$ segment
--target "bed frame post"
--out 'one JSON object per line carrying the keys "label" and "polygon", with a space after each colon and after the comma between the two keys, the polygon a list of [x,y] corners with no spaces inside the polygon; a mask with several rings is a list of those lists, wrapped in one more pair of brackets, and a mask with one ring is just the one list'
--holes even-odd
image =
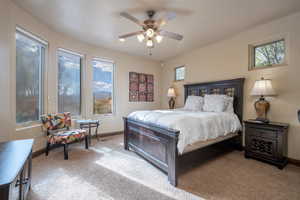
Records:
{"label": "bed frame post", "polygon": [[237,150],[242,151],[243,149],[243,132],[241,131],[238,132],[238,137],[236,137],[235,145]]}
{"label": "bed frame post", "polygon": [[168,146],[168,180],[172,185],[176,187],[178,182],[178,159],[177,142],[178,138],[172,138],[172,140],[170,140],[170,142]]}

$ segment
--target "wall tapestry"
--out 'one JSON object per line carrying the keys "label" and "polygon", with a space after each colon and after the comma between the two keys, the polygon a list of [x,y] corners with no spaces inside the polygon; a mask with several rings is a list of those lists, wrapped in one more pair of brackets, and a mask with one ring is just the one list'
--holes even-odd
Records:
{"label": "wall tapestry", "polygon": [[129,72],[129,101],[132,102],[139,102],[137,101],[144,102],[153,102],[154,100],[154,79],[153,75],[139,73],[133,72]]}

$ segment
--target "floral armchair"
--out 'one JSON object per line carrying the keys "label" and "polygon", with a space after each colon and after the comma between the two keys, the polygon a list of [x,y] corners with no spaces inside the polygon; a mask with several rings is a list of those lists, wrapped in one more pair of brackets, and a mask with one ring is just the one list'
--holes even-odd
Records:
{"label": "floral armchair", "polygon": [[43,130],[46,132],[47,136],[46,150],[45,152],[47,157],[52,146],[59,145],[65,146],[64,147],[64,159],[68,161],[68,144],[85,139],[85,146],[87,150],[88,148],[88,136],[86,130],[80,129],[70,129],[71,125],[71,117],[70,113],[59,113],[55,114],[50,114],[42,115],[41,118],[43,126]]}

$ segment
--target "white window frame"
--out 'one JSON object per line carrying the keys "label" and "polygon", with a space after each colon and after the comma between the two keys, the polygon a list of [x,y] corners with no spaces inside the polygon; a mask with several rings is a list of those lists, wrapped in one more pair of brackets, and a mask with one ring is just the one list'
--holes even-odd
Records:
{"label": "white window frame", "polygon": [[[281,35],[274,37],[261,41],[253,43],[248,45],[248,71],[258,70],[263,69],[269,68],[286,66],[288,65],[289,55],[289,39],[288,34],[284,34],[282,35]],[[283,40],[285,44],[285,53],[283,62],[280,64],[273,64],[259,67],[255,66],[255,48],[257,47],[266,45],[271,44],[280,41]]]}
{"label": "white window frame", "polygon": [[[174,76],[174,80],[177,81],[184,81],[186,76],[186,69],[185,65],[183,65],[176,67],[174,70],[175,75]],[[181,68],[184,68],[184,75],[183,79],[177,79],[177,70]]]}
{"label": "white window frame", "polygon": [[116,64],[114,60],[103,58],[95,57],[91,59],[92,73],[92,79],[91,77],[92,86],[93,88],[93,67],[92,63],[94,60],[106,62],[109,62],[113,64],[112,84],[113,84],[112,89],[112,111],[111,113],[101,114],[96,114],[94,113],[94,109],[93,94],[92,97],[92,115],[96,117],[105,117],[114,116],[116,113],[116,105],[115,88],[115,80],[116,74],[115,76],[116,68]]}
{"label": "white window frame", "polygon": [[58,102],[59,96],[59,92],[58,88],[59,84],[59,75],[58,77],[59,69],[59,58],[58,60],[59,55],[59,51],[60,51],[71,54],[77,56],[78,56],[81,58],[80,67],[80,114],[78,115],[72,115],[72,113],[71,112],[72,118],[73,119],[78,119],[82,118],[84,112],[83,101],[83,80],[84,71],[85,55],[76,52],[65,48],[60,48],[62,47],[56,49],[56,55],[57,75],[56,87],[57,91],[56,93],[57,95],[56,101],[57,103],[56,109],[58,113],[59,111],[59,100]]}
{"label": "white window frame", "polygon": [[[41,126],[40,117],[47,112],[48,105],[47,90],[47,78],[46,74],[48,65],[48,63],[49,43],[45,40],[38,36],[33,33],[30,32],[19,26],[16,26],[15,33],[14,43],[15,55],[15,60],[16,58],[16,50],[17,52],[16,45],[16,34],[18,33],[23,35],[43,45],[44,47],[44,56],[43,60],[44,62],[42,66],[40,77],[40,81],[39,81],[41,85],[40,88],[40,94],[41,108],[40,115],[38,120],[25,122],[17,123],[16,120],[16,96],[15,99],[14,108],[14,118],[16,126],[16,131],[33,127]],[[14,64],[14,69],[15,78],[14,80],[15,84],[14,97],[16,94],[16,60]]]}

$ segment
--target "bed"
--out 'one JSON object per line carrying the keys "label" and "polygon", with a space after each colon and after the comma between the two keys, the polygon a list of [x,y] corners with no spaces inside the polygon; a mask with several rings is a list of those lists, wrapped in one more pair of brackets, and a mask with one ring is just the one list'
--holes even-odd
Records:
{"label": "bed", "polygon": [[[124,148],[127,150],[132,150],[157,167],[167,174],[169,182],[173,185],[177,187],[178,177],[178,170],[180,159],[183,154],[187,154],[194,151],[229,139],[236,148],[241,149],[242,147],[242,133],[241,129],[223,134],[211,139],[208,137],[203,141],[193,140],[181,145],[184,134],[179,131],[184,129],[179,126],[164,126],[156,121],[155,121],[158,117],[160,121],[164,118],[166,124],[169,120],[177,117],[177,120],[182,120],[186,119],[186,123],[187,128],[192,127],[195,129],[194,125],[193,126],[188,124],[192,119],[205,121],[204,120],[210,117],[218,117],[223,120],[222,123],[227,124],[226,119],[231,117],[229,116],[213,116],[213,114],[195,113],[188,113],[182,110],[166,111],[154,111],[153,112],[145,111],[140,111],[139,114],[132,114],[127,117],[124,117]],[[185,100],[189,96],[203,96],[206,94],[224,94],[233,97],[234,101],[233,100],[234,115],[240,123],[242,122],[243,110],[243,96],[244,78],[237,79],[209,82],[184,85]],[[199,132],[205,132],[203,128],[201,128],[201,121],[195,121],[194,124],[200,123],[199,124]],[[235,126],[229,126],[228,130],[231,130]],[[205,134],[199,133],[198,135],[207,135]],[[163,112],[171,112],[168,114]],[[184,114],[185,118],[181,118]],[[190,116],[190,118],[186,118],[186,116]],[[194,132],[198,130],[193,130]]]}

